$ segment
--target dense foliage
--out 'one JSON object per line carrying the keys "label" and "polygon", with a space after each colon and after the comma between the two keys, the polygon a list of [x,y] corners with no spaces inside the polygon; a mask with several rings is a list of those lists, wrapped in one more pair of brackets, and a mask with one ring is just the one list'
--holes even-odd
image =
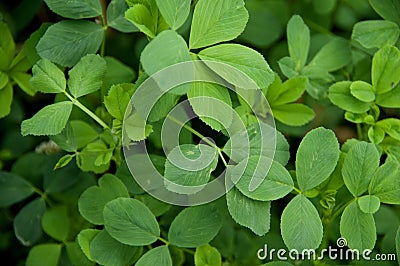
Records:
{"label": "dense foliage", "polygon": [[[0,2],[0,229],[0,255],[13,265],[44,266],[67,265],[145,266],[192,265],[334,265],[345,264],[398,265],[397,261],[336,260],[327,257],[312,260],[292,259],[275,263],[257,258],[257,252],[267,244],[269,249],[320,250],[339,246],[339,237],[346,242],[342,249],[372,250],[372,254],[396,254],[400,261],[400,56],[400,2],[396,0],[107,0],[24,0]],[[145,143],[156,170],[169,182],[193,187],[189,195],[199,192],[198,187],[214,180],[222,172],[234,185],[225,195],[204,205],[182,207],[160,201],[144,190],[132,176],[123,151],[139,143]],[[200,71],[221,83],[195,83],[181,85],[163,94],[155,103],[147,118],[142,116],[140,103],[151,100],[149,96],[130,102],[149,77],[170,66],[190,60],[202,63]],[[162,140],[164,122],[169,120],[180,126],[179,145],[166,148]],[[206,155],[212,158],[209,164],[191,171],[179,167],[178,149],[192,161]],[[182,121],[169,114],[175,107],[187,100],[195,118]],[[223,63],[244,73],[260,90],[253,90],[241,85],[239,76],[218,67],[216,63]],[[277,130],[274,142],[265,141],[259,132],[271,129],[265,122],[273,115]],[[235,144],[245,134],[250,150],[242,155]],[[221,105],[200,101],[198,97],[217,99]],[[244,128],[229,126],[237,117]],[[253,177],[262,181],[252,188]],[[167,187],[170,191],[177,192],[174,186]]]}

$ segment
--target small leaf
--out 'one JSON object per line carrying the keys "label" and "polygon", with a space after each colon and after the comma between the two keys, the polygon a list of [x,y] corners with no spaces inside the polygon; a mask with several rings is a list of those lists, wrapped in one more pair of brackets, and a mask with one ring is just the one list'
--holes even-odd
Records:
{"label": "small leaf", "polygon": [[122,182],[116,177],[110,174],[107,174],[99,179],[99,186],[93,186],[87,189],[79,198],[78,205],[80,213],[85,219],[94,224],[104,224],[103,212],[104,206],[110,201],[119,197],[129,197],[128,191]]}
{"label": "small leaf", "polygon": [[212,45],[217,43],[231,40],[239,36],[245,28],[249,17],[243,0],[200,0],[196,5],[194,11],[190,34],[189,45],[189,49],[196,49]]}
{"label": "small leaf", "polygon": [[163,266],[172,266],[172,260],[167,246],[159,246],[146,252],[136,263],[135,265],[138,266],[148,266],[152,265]]}
{"label": "small leaf", "polygon": [[227,204],[229,212],[232,217],[237,223],[250,229],[256,234],[260,236],[265,235],[269,231],[270,227],[270,205],[271,205],[269,201],[265,202],[251,199],[245,196],[237,189],[234,186],[226,195]]}
{"label": "small leaf", "polygon": [[39,244],[41,245],[34,246],[30,251],[27,258],[26,262],[26,266],[57,266],[59,261],[60,255],[61,255],[62,245],[58,244]]}
{"label": "small leaf", "polygon": [[7,23],[1,20],[0,23],[0,34],[2,37],[0,40],[0,58],[3,60],[0,60],[0,70],[8,70],[9,66],[10,66],[15,54],[15,43],[13,39],[12,35],[8,27]]}
{"label": "small leaf", "polygon": [[70,223],[68,211],[66,205],[55,206],[47,209],[42,218],[42,227],[45,232],[50,236],[55,239],[62,242],[66,241],[68,237],[70,229]]}
{"label": "small leaf", "polygon": [[31,75],[26,73],[20,72],[13,72],[15,73],[11,73],[11,78],[15,81],[19,88],[20,88],[27,94],[31,96],[33,96],[36,92],[36,91],[31,84],[30,81],[32,77]]}
{"label": "small leaf", "polygon": [[100,230],[92,229],[85,229],[81,231],[80,231],[77,237],[77,241],[82,251],[90,261],[94,261],[94,260],[91,255],[90,250],[90,244],[91,242],[99,232],[102,232]]}
{"label": "small leaf", "polygon": [[[293,181],[288,171],[283,166],[267,157],[261,156],[250,156],[247,161],[246,159],[240,162],[235,166],[228,167],[226,175],[232,182],[236,183],[236,187],[246,196],[255,200],[266,201],[275,200],[283,197],[293,190]],[[258,187],[254,185],[258,183]]]}
{"label": "small leaf", "polygon": [[320,127],[311,131],[304,137],[299,146],[296,156],[296,175],[299,187],[302,191],[306,191],[316,187],[326,180],[334,170],[339,158],[340,153],[339,149],[339,145],[335,135],[331,130]]}
{"label": "small leaf", "polygon": [[11,110],[11,106],[13,98],[13,89],[11,83],[9,83],[2,89],[0,89],[0,118],[7,116],[10,112]]}
{"label": "small leaf", "polygon": [[287,25],[287,31],[288,47],[290,56],[293,60],[295,64],[295,70],[299,71],[303,68],[306,62],[308,55],[310,43],[310,33],[309,28],[305,24],[302,19],[299,15],[294,15],[289,21]]}
{"label": "small leaf", "polygon": [[32,86],[38,91],[45,93],[60,93],[65,91],[66,87],[66,81],[63,73],[56,65],[52,63],[47,59],[43,58],[34,65],[32,69],[33,76],[31,79]]}
{"label": "small leaf", "polygon": [[376,239],[376,229],[373,215],[369,213],[368,214],[361,211],[355,201],[354,201],[344,209],[341,219],[340,224],[340,232],[342,236],[347,240],[347,246],[352,249],[357,249],[360,251],[367,249],[373,249],[375,245]]}
{"label": "small leaf", "polygon": [[395,88],[386,93],[380,94],[377,95],[376,100],[376,104],[382,107],[391,108],[400,108],[400,84],[398,84],[398,85],[394,87]]}
{"label": "small leaf", "polygon": [[192,248],[204,245],[210,242],[217,234],[221,227],[222,221],[216,209],[213,205],[208,204],[200,206],[189,207],[180,212],[173,221],[169,229],[168,238],[171,244],[181,247]]}
{"label": "small leaf", "polygon": [[282,237],[286,245],[290,249],[295,249],[301,253],[304,249],[314,249],[318,248],[322,240],[323,234],[323,226],[317,210],[313,204],[303,194],[299,194],[291,200],[282,213],[281,222],[281,231]]}
{"label": "small leaf", "polygon": [[20,242],[25,246],[30,246],[39,240],[42,234],[41,221],[42,217],[46,210],[46,204],[42,198],[37,198],[26,205],[22,208],[16,216],[13,223],[14,227],[14,231],[15,235]]}
{"label": "small leaf", "polygon": [[398,164],[394,161],[387,161],[386,163],[379,167],[372,178],[368,188],[369,194],[373,195],[378,197],[382,203],[391,204],[400,204],[400,168]]}
{"label": "small leaf", "polygon": [[124,244],[137,246],[150,244],[156,241],[160,234],[160,230],[155,217],[148,208],[148,207],[138,200],[127,198],[118,198],[111,201],[105,205],[103,213],[104,217],[105,227],[108,233],[115,239]]}
{"label": "small leaf", "polygon": [[135,255],[138,249],[137,247],[125,245],[116,240],[112,237],[109,234],[106,230],[102,230],[91,240],[90,245],[90,253],[93,260],[101,265],[128,265],[131,260]]}
{"label": "small leaf", "polygon": [[329,98],[332,103],[345,110],[355,113],[364,113],[370,109],[370,104],[366,103],[359,100],[352,95],[350,89],[352,82],[348,81],[341,81],[332,85],[329,89]]}
{"label": "small leaf", "polygon": [[106,62],[103,58],[98,55],[89,54],[81,58],[79,62],[68,72],[69,76],[68,84],[69,90],[74,97],[77,98],[96,91],[101,88],[103,78],[104,78],[106,71]]}
{"label": "small leaf", "polygon": [[354,197],[357,197],[363,194],[368,188],[368,186],[375,172],[379,165],[379,161],[380,157],[379,153],[374,144],[363,142],[359,142],[348,152],[344,161],[342,169],[342,173],[344,181],[347,187]]}
{"label": "small leaf", "polygon": [[42,58],[46,58],[53,62],[63,66],[70,67],[76,64],[84,55],[96,53],[102,42],[104,31],[103,27],[93,22],[85,20],[63,20],[50,26],[38,43],[36,47],[37,52]]}
{"label": "small leaf", "polygon": [[157,5],[162,15],[165,19],[168,24],[171,28],[171,29],[176,30],[182,26],[188,17],[190,12],[190,7],[191,1],[189,0],[156,0]]}
{"label": "small leaf", "polygon": [[358,198],[357,202],[359,207],[362,212],[372,214],[378,211],[380,206],[380,202],[379,198],[373,195],[366,195],[359,198]]}
{"label": "small leaf", "polygon": [[393,138],[397,140],[400,140],[400,120],[395,118],[389,118],[378,121],[375,125],[379,127],[383,130],[389,135]]}
{"label": "small leaf", "polygon": [[385,46],[376,53],[373,58],[372,63],[371,75],[373,87],[377,94],[380,94],[388,92],[399,83],[400,79],[400,51],[396,47],[392,46]]}
{"label": "small leaf", "polygon": [[69,259],[72,265],[89,266],[93,266],[94,264],[94,262],[90,261],[83,252],[78,243],[76,241],[74,242],[70,242],[66,243],[66,249],[68,256]]}
{"label": "small leaf", "polygon": [[354,81],[350,86],[350,91],[353,96],[359,100],[363,101],[364,102],[371,102],[375,100],[375,96],[372,85],[363,81]]}
{"label": "small leaf", "polygon": [[242,88],[248,89],[255,88],[252,82],[255,82],[259,88],[266,88],[273,82],[275,77],[273,72],[264,58],[261,54],[254,50],[245,46],[237,44],[221,44],[203,50],[199,53],[199,57],[203,60],[208,60],[227,64],[246,74],[238,75],[239,72],[234,71],[233,73],[222,64],[217,64],[210,62],[204,61],[206,65],[227,81]]}
{"label": "small leaf", "polygon": [[[165,171],[164,175],[165,181],[165,185],[168,190],[182,194],[192,194],[202,189],[209,180],[212,172],[216,167],[218,162],[218,158],[216,150],[214,148],[204,144],[200,144],[196,145],[192,144],[182,144],[184,145],[176,146],[168,155],[165,164]],[[186,187],[180,187],[182,186],[188,186]]]}
{"label": "small leaf", "polygon": [[398,15],[400,11],[400,3],[396,0],[369,0],[369,2],[373,9],[382,17],[386,20],[392,21],[395,22],[400,25],[400,19]]}
{"label": "small leaf", "polygon": [[107,9],[107,25],[115,29],[125,33],[135,32],[139,30],[129,21],[125,18],[125,12],[127,11],[128,7],[126,1],[122,0],[112,0],[108,6]]}
{"label": "small leaf", "polygon": [[271,84],[267,91],[266,96],[270,105],[275,106],[289,103],[297,101],[301,97],[305,90],[307,81],[306,77],[296,77],[286,80],[283,85],[278,75],[275,76],[275,82]]}
{"label": "small leaf", "polygon": [[194,82],[191,87],[187,93],[188,100],[194,111],[199,117],[199,118],[213,129],[219,131],[230,126],[233,118],[232,115],[232,104],[231,99],[229,94],[229,90],[222,86],[214,83],[202,82]]}
{"label": "small leaf", "polygon": [[144,33],[151,38],[155,38],[156,32],[156,26],[153,21],[151,12],[150,11],[144,4],[134,4],[133,6],[128,9],[125,13],[125,16],[127,20],[128,20],[136,26],[140,31]]}
{"label": "small leaf", "polygon": [[222,264],[222,262],[221,255],[217,249],[209,245],[205,245],[197,248],[194,257],[196,266],[208,266],[213,265],[218,266]]}
{"label": "small leaf", "polygon": [[54,165],[54,170],[65,167],[66,166],[71,162],[74,157],[74,156],[70,154],[67,154],[65,155],[59,159],[55,166]]}
{"label": "small leaf", "polygon": [[394,45],[399,37],[400,30],[397,24],[390,21],[380,20],[370,20],[366,21],[360,21],[354,25],[352,34],[351,39],[359,42],[363,46],[367,48],[381,48],[387,45]]}
{"label": "small leaf", "polygon": [[350,62],[351,58],[351,51],[350,46],[348,41],[340,38],[335,38],[322,47],[314,57],[309,64],[309,66],[316,66],[321,69],[331,72],[331,71],[335,71],[345,66]]}
{"label": "small leaf", "polygon": [[51,10],[59,15],[67,18],[76,19],[89,18],[96,17],[101,15],[102,9],[99,1],[95,0],[71,0],[67,1],[51,0],[45,0],[46,4]]}
{"label": "small leaf", "polygon": [[133,85],[129,84],[119,84],[117,85],[113,85],[110,89],[107,96],[104,97],[104,103],[107,110],[113,117],[118,119],[122,121],[124,119],[125,113],[130,102],[130,98],[133,92]]}
{"label": "small leaf", "polygon": [[127,135],[131,140],[135,141],[139,141],[147,138],[153,130],[151,125],[145,123],[147,122],[142,118],[138,112],[134,112],[134,113],[126,118],[124,122],[124,128]]}
{"label": "small leaf", "polygon": [[288,125],[293,126],[300,126],[304,125],[312,120],[315,116],[314,111],[309,107],[303,104],[297,103],[288,104],[273,106],[271,107],[274,117],[281,122]]}
{"label": "small leaf", "polygon": [[0,207],[6,207],[23,200],[28,197],[34,193],[34,188],[29,182],[22,178],[14,174],[0,171]]}
{"label": "small leaf", "polygon": [[[166,30],[157,35],[144,49],[141,55],[140,60],[146,73],[150,76],[159,71],[169,66],[179,63],[183,62],[190,61],[190,55],[185,41],[179,34],[174,31],[170,30]],[[165,85],[161,83],[161,88],[165,88]],[[175,74],[179,77],[179,73]],[[185,86],[183,87],[187,87],[186,92],[189,87]],[[170,78],[173,78],[175,75],[174,75]],[[168,82],[170,79],[168,77]]]}
{"label": "small leaf", "polygon": [[44,107],[31,118],[23,121],[21,125],[21,132],[23,136],[30,135],[40,136],[41,135],[55,135],[60,133],[66,125],[72,110],[73,103],[69,101],[63,101]]}

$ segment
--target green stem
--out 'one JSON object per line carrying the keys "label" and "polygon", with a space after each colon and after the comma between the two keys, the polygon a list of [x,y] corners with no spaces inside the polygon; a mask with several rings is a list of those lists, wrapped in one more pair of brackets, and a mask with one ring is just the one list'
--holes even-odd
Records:
{"label": "green stem", "polygon": [[345,204],[341,206],[338,210],[335,211],[331,217],[331,221],[335,220],[337,217],[338,216],[342,213],[347,206],[357,199],[358,198],[355,198],[349,201]]}
{"label": "green stem", "polygon": [[75,105],[87,114],[103,127],[105,129],[109,129],[108,125],[103,121],[96,115],[85,106],[76,99],[72,97],[69,93],[65,91],[64,93],[72,102]]}
{"label": "green stem", "polygon": [[105,16],[102,14],[101,16],[104,33],[103,34],[103,38],[101,46],[100,54],[103,58],[105,54],[106,39],[106,35],[108,27],[107,23],[106,22]]}
{"label": "green stem", "polygon": [[180,248],[181,250],[192,255],[196,254],[195,253],[194,251],[186,248]]}
{"label": "green stem", "polygon": [[316,23],[311,20],[307,19],[304,19],[308,26],[315,31],[320,33],[332,36],[334,36],[334,34],[332,32]]}
{"label": "green stem", "polygon": [[167,115],[167,118],[179,125],[181,126],[198,137],[212,147],[217,151],[225,166],[227,166],[228,165],[222,153],[222,149],[220,148],[207,138],[199,132],[194,129],[186,124],[182,123],[181,121],[170,115]]}
{"label": "green stem", "polygon": [[158,241],[159,240],[164,243],[164,244],[168,246],[169,244],[170,246],[170,242],[167,240],[161,237],[158,237]]}
{"label": "green stem", "polygon": [[359,140],[363,140],[363,134],[361,126],[362,125],[358,123],[356,124],[357,128],[357,132],[358,138]]}
{"label": "green stem", "polygon": [[295,187],[293,189],[296,193],[301,194],[302,194],[302,191],[299,189]]}

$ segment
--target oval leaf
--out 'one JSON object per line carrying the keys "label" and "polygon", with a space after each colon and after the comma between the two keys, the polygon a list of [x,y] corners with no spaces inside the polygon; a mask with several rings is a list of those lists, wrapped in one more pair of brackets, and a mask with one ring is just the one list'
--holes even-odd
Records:
{"label": "oval leaf", "polygon": [[167,246],[161,246],[150,250],[143,255],[137,262],[135,265],[138,266],[148,266],[152,265],[163,266],[172,266],[172,260]]}

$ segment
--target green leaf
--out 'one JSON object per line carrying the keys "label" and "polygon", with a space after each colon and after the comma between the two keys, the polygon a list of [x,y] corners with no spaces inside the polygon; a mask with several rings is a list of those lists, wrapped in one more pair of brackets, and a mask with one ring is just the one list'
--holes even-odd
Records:
{"label": "green leaf", "polygon": [[[170,30],[166,30],[157,35],[144,49],[141,55],[140,60],[146,73],[150,76],[159,71],[169,66],[179,63],[183,62],[190,61],[190,56],[185,40],[178,34],[174,31]],[[187,87],[186,92],[189,87],[185,86],[183,87]]]}
{"label": "green leaf", "polygon": [[256,83],[259,88],[266,88],[273,82],[275,77],[273,72],[264,58],[261,54],[254,50],[245,46],[238,44],[222,44],[202,50],[199,54],[200,59],[224,63],[229,65],[244,73],[246,75],[238,75],[236,71],[232,73],[231,71],[222,65],[205,61],[205,64],[223,78],[236,86],[247,89],[247,88],[254,88],[253,84],[249,83],[248,76],[254,82]]}
{"label": "green leaf", "polygon": [[380,202],[379,198],[373,195],[366,195],[359,198],[358,198],[357,202],[359,207],[362,212],[372,214],[378,211],[380,206]]}
{"label": "green leaf", "polygon": [[45,232],[50,236],[55,239],[62,242],[66,241],[68,237],[70,229],[70,223],[68,211],[66,205],[58,205],[46,210],[46,211],[42,218],[42,227]]}
{"label": "green leaf", "polygon": [[376,53],[375,54],[372,61],[372,68],[371,72],[372,84],[374,89],[377,94],[380,94],[388,92],[394,88],[398,84],[400,80],[400,51],[396,47],[392,46],[385,46]]}
{"label": "green leaf", "polygon": [[148,207],[138,200],[127,198],[118,198],[111,201],[105,205],[103,212],[106,230],[111,236],[120,242],[129,245],[137,246],[150,244],[156,241],[160,234],[160,230],[157,221],[155,217],[148,208]]}
{"label": "green leaf", "polygon": [[339,158],[340,153],[339,148],[339,144],[333,131],[320,127],[309,132],[303,139],[300,144],[296,154],[296,175],[299,187],[302,191],[306,191],[316,187],[326,180],[334,170]]}
{"label": "green leaf", "polygon": [[218,266],[222,264],[222,262],[221,255],[217,249],[209,245],[205,245],[197,248],[194,257],[196,266],[209,266],[213,265]]}
{"label": "green leaf", "polygon": [[196,49],[212,45],[218,43],[231,40],[239,36],[245,28],[249,17],[243,0],[200,0],[195,7],[190,33],[189,46],[190,49]]}
{"label": "green leaf", "polygon": [[361,45],[367,48],[381,48],[387,45],[394,45],[399,37],[400,30],[397,24],[390,21],[380,20],[370,20],[366,21],[362,21],[355,24],[353,28],[352,37],[351,35],[352,40],[358,41]]}
{"label": "green leaf", "polygon": [[0,70],[0,90],[4,88],[8,83],[9,81],[9,76],[7,74]]}
{"label": "green leaf", "polygon": [[298,75],[298,73],[295,69],[295,63],[291,57],[286,57],[288,56],[281,58],[278,62],[280,69],[284,75],[288,78],[292,78]]}
{"label": "green leaf", "polygon": [[82,251],[89,260],[94,261],[94,260],[91,255],[90,250],[90,244],[91,242],[99,232],[102,232],[100,230],[92,229],[85,229],[81,231],[80,231],[77,237],[77,241]]}
{"label": "green leaf", "polygon": [[16,216],[13,223],[15,235],[20,242],[25,246],[30,246],[39,240],[42,234],[41,221],[42,217],[46,210],[46,204],[42,198],[37,198],[26,205],[22,208]]}
{"label": "green leaf", "polygon": [[379,161],[380,157],[379,153],[374,144],[363,142],[359,142],[348,152],[343,164],[342,171],[343,179],[346,186],[355,198],[361,195],[368,189],[368,186],[375,172],[379,165]]}
{"label": "green leaf", "polygon": [[15,44],[11,33],[6,23],[2,21],[0,21],[0,34],[2,37],[0,40],[0,70],[8,70],[9,67],[14,57],[15,53]]}
{"label": "green leaf", "polygon": [[269,201],[265,202],[251,199],[245,196],[237,189],[234,186],[226,195],[227,204],[229,212],[232,217],[237,223],[250,229],[257,235],[261,236],[266,234],[270,229],[270,205],[271,205]]}
{"label": "green leaf", "polygon": [[94,262],[90,261],[83,252],[78,243],[76,241],[74,242],[70,242],[66,243],[66,249],[68,256],[69,260],[70,260],[72,265],[89,266],[93,266],[94,264]]}
{"label": "green leaf", "polygon": [[289,104],[279,105],[271,107],[275,119],[276,119],[285,124],[292,126],[300,126],[304,125],[312,120],[315,116],[314,110],[304,104],[296,103]]}
{"label": "green leaf", "polygon": [[104,103],[107,110],[113,117],[118,119],[122,121],[124,118],[126,110],[130,102],[130,98],[133,92],[133,85],[131,84],[125,83],[127,84],[123,84],[113,85],[110,89],[107,96],[104,97]]}
{"label": "green leaf", "polygon": [[163,266],[172,266],[172,260],[167,246],[161,246],[154,248],[145,253],[137,262],[135,265],[138,266],[148,266],[152,265]]}
{"label": "green leaf", "polygon": [[309,29],[302,19],[299,15],[294,15],[289,21],[287,25],[287,32],[288,48],[291,59],[292,58],[295,65],[294,69],[297,71],[301,70],[304,66],[307,60],[309,50],[310,42],[310,33]]}
{"label": "green leaf", "polygon": [[21,132],[23,136],[30,135],[40,136],[41,135],[55,135],[60,133],[66,125],[72,110],[73,103],[69,101],[65,101],[52,104],[47,106],[43,108],[38,112],[31,118],[23,121],[21,125]]}
{"label": "green leaf", "polygon": [[91,126],[85,122],[80,120],[72,120],[68,123],[70,123],[73,133],[74,137],[72,138],[76,141],[77,149],[80,149],[84,147],[91,142],[99,137],[99,135],[97,131]]}
{"label": "green leaf", "polygon": [[10,112],[11,110],[11,106],[13,98],[13,89],[11,83],[9,83],[2,89],[0,89],[0,118],[7,116]]}
{"label": "green leaf", "polygon": [[189,207],[180,212],[173,221],[169,229],[168,238],[172,245],[180,247],[192,248],[202,246],[210,242],[217,234],[221,227],[222,222],[217,210],[213,205],[208,204],[200,206]]}
{"label": "green leaf", "polygon": [[153,130],[151,125],[145,123],[147,122],[142,118],[138,112],[134,112],[133,114],[127,117],[124,121],[124,128],[127,135],[131,140],[135,141],[139,141],[145,139],[150,135]]}
{"label": "green leaf", "polygon": [[331,71],[335,71],[345,66],[350,62],[351,58],[351,52],[349,42],[346,40],[338,38],[335,38],[322,47],[314,57],[309,64],[309,66],[316,66],[321,69],[331,72]]}
{"label": "green leaf", "polygon": [[65,155],[59,159],[54,167],[54,170],[62,168],[66,166],[71,162],[74,157],[74,156],[70,154],[67,154]]}
{"label": "green leaf", "polygon": [[271,162],[272,159],[262,156],[250,156],[248,160],[244,160],[240,162],[235,166],[229,166],[226,174],[232,182],[236,183],[236,187],[246,196],[255,200],[266,201],[275,200],[283,197],[293,190],[293,181],[288,171],[280,164],[274,161]]}
{"label": "green leaf", "polygon": [[31,96],[33,96],[36,92],[36,91],[33,87],[30,82],[30,80],[32,77],[31,75],[26,73],[20,72],[13,72],[12,74],[11,72],[11,77],[15,82],[18,86],[20,88],[27,94]]}
{"label": "green leaf", "polygon": [[395,88],[386,93],[380,94],[377,95],[376,100],[376,104],[382,107],[391,108],[400,108],[400,85],[398,84]]}
{"label": "green leaf", "polygon": [[90,253],[93,260],[101,265],[115,265],[117,266],[128,265],[131,260],[135,255],[138,249],[137,247],[125,245],[116,240],[112,237],[109,234],[105,229],[96,235],[90,243]]}
{"label": "green leaf", "polygon": [[400,3],[396,0],[369,0],[369,2],[373,9],[382,17],[386,20],[392,21],[395,22],[400,25],[400,19],[398,15],[400,11]]}
{"label": "green leaf", "polygon": [[130,67],[123,63],[113,57],[112,57],[107,56],[103,58],[106,60],[107,64],[107,69],[105,77],[104,82],[105,85],[103,86],[108,92],[108,90],[112,85],[116,85],[122,83],[126,86],[128,82],[130,86],[133,85],[129,82],[131,82],[135,79],[136,75],[136,74]]}
{"label": "green leaf", "polygon": [[375,245],[376,239],[376,231],[374,219],[373,215],[369,213],[365,213],[360,210],[355,200],[347,206],[343,212],[340,223],[340,232],[342,236],[347,240],[347,246],[352,249],[357,249],[360,251],[367,249],[373,249]]}
{"label": "green leaf", "polygon": [[[216,150],[214,148],[204,144],[200,144],[196,145],[192,144],[183,144],[172,149],[170,153],[167,155],[167,159],[165,163],[165,169],[164,178],[166,179],[164,183],[168,190],[182,194],[192,194],[202,189],[209,180],[212,172],[216,167],[218,162],[218,158]],[[186,187],[179,187],[181,186],[188,186]]]}
{"label": "green leaf", "polygon": [[350,86],[350,91],[353,96],[359,100],[365,102],[371,102],[375,100],[375,96],[372,85],[363,81],[354,81]]}
{"label": "green leaf", "polygon": [[286,80],[283,85],[278,75],[275,75],[275,80],[270,86],[267,91],[266,95],[265,95],[269,103],[272,107],[275,106],[289,103],[294,102],[300,98],[304,92],[306,87],[307,82],[307,78],[303,77],[296,77]]}
{"label": "green leaf", "polygon": [[46,32],[37,44],[36,49],[38,53],[42,58],[46,58],[53,62],[63,66],[70,67],[78,63],[78,62],[85,54],[94,54],[99,48],[102,42],[104,31],[102,26],[90,21],[84,20],[63,20],[49,27]]}
{"label": "green leaf", "polygon": [[218,84],[206,82],[195,82],[191,84],[191,87],[187,93],[187,96],[191,106],[192,106],[193,110],[199,117],[203,122],[210,126],[213,130],[219,131],[225,128],[228,128],[232,122],[233,118],[232,109],[232,104],[228,89]]}
{"label": "green leaf", "polygon": [[93,186],[87,189],[79,198],[78,205],[80,213],[85,219],[94,224],[104,224],[103,212],[104,206],[110,201],[119,197],[129,197],[128,191],[123,183],[116,177],[110,174],[107,174],[99,179],[99,186]]}
{"label": "green leaf", "polygon": [[115,29],[125,33],[135,32],[139,30],[129,21],[125,18],[125,12],[127,11],[128,7],[126,1],[122,0],[112,0],[108,6],[107,9],[107,25]]}
{"label": "green leaf", "polygon": [[27,258],[26,262],[26,266],[57,266],[58,264],[61,253],[62,245],[58,244],[39,244],[41,245],[34,246],[30,251]]}
{"label": "green leaf", "polygon": [[103,58],[98,55],[89,54],[81,58],[79,62],[68,72],[69,76],[68,84],[69,90],[74,97],[77,98],[96,91],[101,87],[103,79],[106,73],[106,62]]}
{"label": "green leaf", "polygon": [[[247,158],[252,155],[264,156],[274,160],[282,165],[286,165],[290,157],[289,150],[289,144],[283,134],[266,124],[262,123],[254,123],[246,127],[246,131],[239,131],[232,136],[224,146],[223,151],[226,152],[233,161],[239,162]],[[247,139],[248,137],[249,145],[247,145]],[[251,151],[247,151],[249,147]],[[275,134],[275,141],[273,138]]]}
{"label": "green leaf", "polygon": [[371,180],[368,190],[370,194],[378,197],[382,203],[391,204],[400,204],[400,167],[394,160],[390,160],[378,168]]}
{"label": "green leaf", "polygon": [[45,0],[46,4],[51,10],[59,15],[67,18],[76,19],[89,18],[96,17],[101,15],[102,10],[100,2],[96,0],[71,0],[67,1],[53,0]]}
{"label": "green leaf", "polygon": [[181,27],[185,22],[189,15],[190,11],[190,7],[191,1],[189,0],[156,0],[157,5],[161,13],[165,20],[171,28],[171,29],[175,30]]}
{"label": "green leaf", "polygon": [[[160,216],[166,213],[166,212],[173,206],[169,204],[159,200],[148,194],[142,194],[140,195],[135,195],[135,199],[137,199],[144,203],[156,217]],[[131,175],[130,178],[132,178]]]}
{"label": "green leaf", "polygon": [[394,139],[400,140],[400,120],[395,118],[389,118],[378,121],[375,125],[379,127],[383,130]]}
{"label": "green leaf", "polygon": [[156,32],[156,26],[153,21],[151,12],[150,11],[144,4],[136,4],[131,7],[125,12],[125,18],[127,19],[137,27],[141,32],[145,33],[148,37],[153,38],[155,38]]}
{"label": "green leaf", "polygon": [[323,226],[317,210],[310,200],[303,194],[299,194],[291,200],[284,210],[281,217],[281,232],[284,242],[289,249],[295,249],[300,252],[305,249],[314,249],[318,248],[322,240],[323,234]]}
{"label": "green leaf", "polygon": [[366,103],[359,100],[352,95],[350,89],[352,82],[350,81],[340,81],[330,86],[329,91],[329,98],[332,103],[345,110],[355,113],[364,113],[370,109],[370,104]]}
{"label": "green leaf", "polygon": [[29,182],[22,178],[17,175],[10,173],[0,171],[0,207],[6,207],[23,200],[33,194],[34,190],[33,186]]}
{"label": "green leaf", "polygon": [[33,66],[32,70],[33,76],[31,79],[32,86],[38,91],[45,93],[60,93],[65,91],[66,87],[66,80],[64,74],[56,65],[52,63],[48,60],[44,58],[39,61]]}

